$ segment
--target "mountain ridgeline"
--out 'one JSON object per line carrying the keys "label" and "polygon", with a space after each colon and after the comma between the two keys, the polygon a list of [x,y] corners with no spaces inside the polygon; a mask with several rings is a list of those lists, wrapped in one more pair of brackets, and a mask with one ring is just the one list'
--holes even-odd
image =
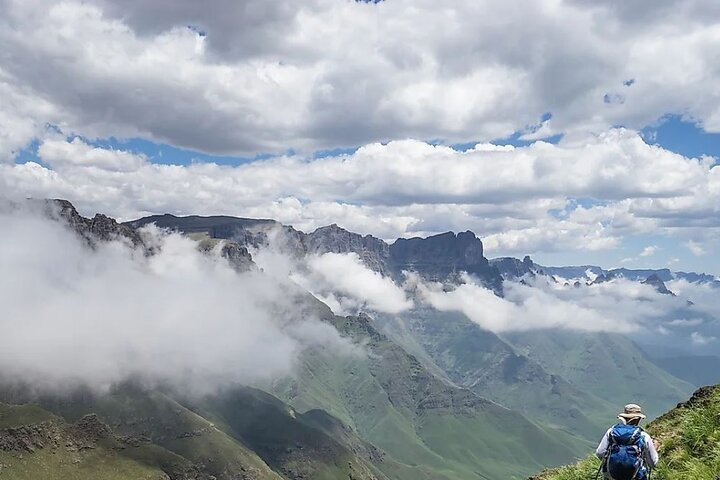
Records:
{"label": "mountain ridgeline", "polygon": [[201,233],[213,238],[233,240],[243,246],[256,247],[267,245],[273,232],[282,232],[278,241],[280,247],[288,253],[301,256],[309,254],[340,253],[356,253],[369,268],[400,280],[405,269],[420,272],[429,279],[443,281],[462,272],[473,274],[486,286],[498,293],[502,293],[502,278],[499,271],[491,265],[484,255],[482,242],[470,231],[457,234],[449,232],[425,238],[398,239],[391,244],[370,235],[363,236],[346,230],[334,224],[319,228],[311,233],[305,233],[271,220],[260,220],[222,216],[202,217],[198,216],[178,217],[168,214],[147,217],[124,224],[136,228],[151,224],[185,233]]}
{"label": "mountain ridgeline", "polygon": [[[658,414],[689,395],[693,387],[654,363],[631,341],[620,335],[552,330],[533,334],[497,334],[484,329],[462,314],[417,307],[397,315],[336,316],[329,307],[298,287],[298,311],[330,326],[351,342],[361,346],[362,354],[351,355],[317,346],[303,352],[293,373],[260,384],[231,386],[199,398],[170,387],[148,388],[130,378],[103,395],[82,388],[66,394],[40,394],[20,381],[0,382],[0,476],[16,479],[55,478],[59,479],[246,480],[346,479],[351,480],[520,480],[544,468],[568,463],[586,454],[618,408],[607,384],[598,383],[590,366],[601,369],[603,379],[629,377],[637,384],[633,399],[643,403],[651,414]],[[510,267],[518,279],[539,269],[529,260],[487,261],[480,240],[471,232],[399,240],[390,244],[369,235],[362,236],[332,225],[307,234],[274,221],[237,218],[159,215],[121,224],[103,215],[84,219],[68,201],[49,201],[39,205],[46,215],[69,226],[90,249],[107,240],[120,240],[154,256],[156,248],[137,229],[150,223],[196,237],[200,251],[219,247],[222,255],[239,272],[256,269],[249,250],[274,242],[287,254],[355,253],[371,269],[398,280],[409,269],[427,279],[451,284],[467,271],[500,296]]]}

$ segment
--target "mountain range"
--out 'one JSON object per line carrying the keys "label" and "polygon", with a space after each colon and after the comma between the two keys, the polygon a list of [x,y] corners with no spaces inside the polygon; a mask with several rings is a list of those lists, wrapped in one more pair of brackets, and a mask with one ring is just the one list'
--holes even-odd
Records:
{"label": "mountain range", "polygon": [[[694,386],[672,374],[624,335],[555,329],[527,332],[493,333],[458,312],[443,312],[421,305],[395,315],[370,312],[347,316],[337,315],[326,305],[298,287],[294,293],[303,298],[302,315],[312,315],[364,350],[359,357],[321,348],[304,351],[293,374],[252,385],[236,385],[196,399],[175,388],[149,387],[129,379],[103,395],[80,389],[69,395],[38,395],[30,386],[6,382],[0,393],[0,475],[8,471],[12,478],[40,478],[45,471],[58,472],[56,478],[240,479],[521,479],[545,467],[567,463],[587,451],[619,407],[612,383],[623,378],[633,383],[630,394],[655,416],[689,395]],[[89,247],[118,238],[152,256],[156,247],[146,242],[137,229],[150,224],[192,235],[201,251],[220,247],[222,256],[240,272],[256,268],[251,251],[271,244],[298,259],[312,254],[355,253],[369,269],[399,281],[405,271],[413,271],[425,279],[452,287],[466,271],[499,296],[504,294],[503,281],[521,281],[525,275],[557,275],[527,259],[486,259],[481,241],[471,232],[442,234],[426,238],[400,239],[391,244],[372,236],[355,234],[332,224],[307,234],[274,221],[221,216],[213,217],[158,215],[121,224],[103,215],[83,218],[68,201],[44,202],[46,214],[68,225]],[[646,281],[658,272],[634,280]]]}

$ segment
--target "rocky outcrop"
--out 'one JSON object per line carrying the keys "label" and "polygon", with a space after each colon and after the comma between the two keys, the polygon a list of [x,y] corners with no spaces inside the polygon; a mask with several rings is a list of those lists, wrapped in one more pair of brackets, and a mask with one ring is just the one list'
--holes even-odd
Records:
{"label": "rocky outcrop", "polygon": [[666,284],[661,280],[659,276],[655,274],[652,274],[643,281],[641,283],[645,285],[648,285],[654,288],[657,292],[661,294],[675,296],[675,294],[667,288]]}
{"label": "rocky outcrop", "polygon": [[87,242],[91,247],[95,247],[98,243],[116,240],[123,241],[134,247],[140,247],[147,251],[151,250],[139,233],[131,227],[119,223],[114,219],[98,213],[92,218],[87,218],[80,215],[72,204],[65,199],[43,200],[43,208],[45,213],[52,218],[63,222]]}
{"label": "rocky outcrop", "polygon": [[528,277],[534,277],[539,274],[542,275],[543,273],[542,269],[533,262],[530,256],[525,256],[522,261],[516,258],[510,257],[502,257],[489,260],[490,265],[498,269],[504,280],[516,280]]}
{"label": "rocky outcrop", "polygon": [[112,433],[110,427],[100,421],[96,415],[90,414],[83,417],[72,426],[59,421],[47,421],[0,430],[0,451],[15,451],[33,453],[38,450],[46,448],[64,448],[71,451],[94,448],[100,440],[112,437]]}
{"label": "rocky outcrop", "polygon": [[309,234],[304,236],[303,241],[305,253],[312,254],[337,253],[356,253],[369,268],[388,275],[388,261],[390,253],[390,248],[386,242],[370,235],[362,236],[344,229],[335,224],[320,228]]}
{"label": "rocky outcrop", "polygon": [[[143,237],[136,227],[147,225],[150,222],[142,222],[136,225],[132,223],[119,223],[114,219],[99,213],[91,218],[82,217],[70,201],[58,199],[44,200],[39,204],[44,214],[65,224],[85,241],[92,248],[96,248],[101,242],[120,241],[133,248],[141,249],[146,255],[153,255],[155,247]],[[233,241],[224,241],[220,253],[236,271],[243,272],[256,268],[251,255],[246,246]],[[198,248],[202,251],[208,252],[214,249],[218,242],[212,238],[207,241],[200,241]],[[165,224],[171,224],[175,216],[159,216],[166,219]]]}
{"label": "rocky outcrop", "polygon": [[468,231],[457,234],[449,232],[425,238],[399,239],[390,246],[390,262],[394,271],[414,270],[433,280],[444,280],[459,272],[464,271],[479,278],[485,285],[498,293],[502,292],[502,278],[497,268],[493,267],[484,256],[482,243],[473,232]]}

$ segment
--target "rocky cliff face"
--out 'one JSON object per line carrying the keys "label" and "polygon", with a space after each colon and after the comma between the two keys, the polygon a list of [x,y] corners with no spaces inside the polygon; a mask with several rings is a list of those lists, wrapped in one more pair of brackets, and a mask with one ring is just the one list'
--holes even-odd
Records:
{"label": "rocky cliff face", "polygon": [[72,204],[68,200],[55,199],[53,200],[43,200],[41,206],[45,214],[54,219],[61,221],[66,224],[90,245],[94,247],[100,242],[116,240],[123,241],[134,247],[140,247],[148,251],[150,250],[139,233],[134,229],[126,225],[120,224],[114,219],[98,213],[92,218],[86,218],[80,215]]}
{"label": "rocky cliff face", "polygon": [[335,224],[328,226],[322,227],[303,237],[303,243],[306,253],[312,254],[335,253],[356,253],[369,268],[388,275],[388,260],[390,253],[390,247],[382,240],[370,235],[363,236],[343,229]]}
{"label": "rocky cliff face", "polygon": [[[121,224],[114,219],[98,213],[92,218],[87,218],[80,215],[70,201],[58,199],[44,200],[39,205],[44,214],[65,224],[88,243],[89,247],[96,248],[100,242],[117,241],[124,242],[134,248],[142,249],[146,255],[152,255],[154,248],[132,224]],[[237,271],[246,271],[256,267],[246,246],[230,241],[225,241],[221,248],[221,254]],[[217,245],[217,239],[205,242],[201,241],[198,246],[201,251],[209,251]]]}
{"label": "rocky cliff face", "polygon": [[489,260],[490,265],[498,269],[500,273],[505,280],[516,280],[521,279],[527,276],[532,277],[536,276],[538,274],[543,274],[542,268],[536,265],[529,256],[525,256],[522,261],[516,258],[510,257],[502,257]]}
{"label": "rocky cliff face", "polygon": [[669,295],[676,296],[673,292],[668,289],[664,282],[660,279],[658,275],[653,274],[640,283],[651,286],[658,292],[665,295]]}
{"label": "rocky cliff face", "polygon": [[356,253],[368,267],[383,274],[401,279],[403,270],[412,270],[432,280],[445,281],[454,279],[462,270],[475,276],[487,286],[498,293],[502,293],[502,278],[498,270],[488,262],[484,255],[482,241],[469,231],[457,234],[450,232],[425,238],[399,239],[391,244],[370,235],[361,235],[344,229],[335,224],[320,228],[308,234],[271,220],[260,220],[222,216],[206,217],[177,217],[170,215],[162,215],[143,218],[127,223],[134,227],[155,223],[161,227],[174,229],[187,233],[203,232],[212,238],[231,239],[246,247],[260,247],[272,243],[287,253],[297,256],[330,253]]}

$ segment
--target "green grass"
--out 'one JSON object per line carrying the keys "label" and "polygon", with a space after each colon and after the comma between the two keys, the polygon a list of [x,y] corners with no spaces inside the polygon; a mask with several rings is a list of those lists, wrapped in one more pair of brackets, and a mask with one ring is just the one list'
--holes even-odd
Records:
{"label": "green grass", "polygon": [[[661,443],[659,464],[652,474],[652,480],[716,480],[720,474],[720,386],[700,388],[689,401],[674,409],[649,424],[646,430]],[[597,469],[599,462],[593,458],[587,458],[577,464],[546,472],[537,477],[538,480],[588,480]]]}
{"label": "green grass", "polygon": [[518,352],[513,346],[490,331],[484,330],[460,313],[440,312],[430,309],[416,309],[401,317],[384,317],[379,319],[383,332],[418,356],[429,370],[434,372],[439,370],[456,384],[519,412],[543,424],[561,429],[572,429],[573,434],[591,438],[603,427],[603,419],[614,413],[614,408],[610,403],[575,386],[562,377],[561,372],[551,372],[533,358]]}
{"label": "green grass", "polygon": [[61,449],[55,450],[47,449],[39,450],[33,453],[4,452],[0,451],[0,478],[6,478],[14,480],[37,480],[41,479],[64,480],[125,480],[129,479],[138,480],[162,480],[167,478],[162,470],[156,467],[148,465],[120,455],[113,451],[99,447],[92,450],[79,453],[71,453]]}
{"label": "green grass", "polygon": [[[167,478],[157,462],[157,455],[134,458],[132,454],[139,453],[140,449],[125,449],[112,439],[101,440],[95,444],[77,447],[87,442],[78,438],[73,426],[66,423],[60,418],[36,405],[12,405],[0,404],[0,437],[11,438],[17,435],[31,440],[31,447],[25,448],[0,450],[0,478],[19,480],[51,479],[56,480],[95,480],[100,478],[108,480],[159,480]],[[21,434],[16,432],[20,427],[26,427]]]}
{"label": "green grass", "polygon": [[34,405],[9,405],[0,403],[0,429],[10,428],[29,424],[33,424],[58,419],[54,415],[38,406]]}
{"label": "green grass", "polygon": [[[627,403],[639,403],[650,418],[654,418],[689,396],[696,387],[673,376],[653,363],[633,341],[620,334],[554,330],[550,332],[541,331],[508,333],[503,336],[520,351],[541,364],[546,370],[562,377],[574,386],[587,393],[612,403],[615,409]],[[622,391],[623,398],[618,398],[618,390]],[[593,411],[594,407],[590,406],[583,411]]]}
{"label": "green grass", "polygon": [[338,317],[335,324],[341,332],[366,345],[369,355],[349,357],[316,350],[305,355],[295,377],[273,384],[272,391],[301,412],[313,409],[323,409],[343,420],[363,438],[385,451],[387,455],[380,467],[387,475],[399,480],[422,478],[445,479],[490,479],[505,480],[522,477],[544,466],[564,463],[577,457],[581,449],[589,445],[565,432],[547,430],[517,413],[474,395],[431,373],[420,361],[374,329],[372,322],[366,318],[343,319]]}

